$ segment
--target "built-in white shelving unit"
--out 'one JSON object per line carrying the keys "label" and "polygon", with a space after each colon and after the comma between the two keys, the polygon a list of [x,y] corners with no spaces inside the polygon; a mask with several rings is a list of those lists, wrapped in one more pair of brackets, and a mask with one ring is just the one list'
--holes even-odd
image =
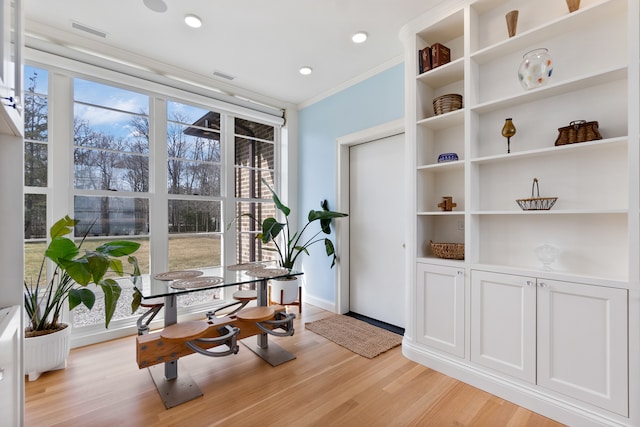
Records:
{"label": "built-in white shelving unit", "polygon": [[[413,200],[409,225],[412,264],[408,273],[410,308],[403,349],[407,357],[570,425],[605,425],[640,426],[640,188],[640,70],[640,6],[637,0],[582,0],[579,10],[570,13],[564,1],[461,0],[445,3],[406,25],[400,33],[405,46],[407,152],[415,166],[408,186]],[[547,48],[553,59],[554,71],[548,84],[532,90],[522,89],[516,74],[524,54],[539,47]],[[598,121],[603,139],[555,147],[559,129],[575,120]],[[418,74],[418,50],[440,42],[451,49],[451,63]],[[552,210],[522,211],[515,200],[531,197],[533,178],[538,178],[541,197],[559,197]],[[431,254],[429,242],[465,243],[465,260],[440,259]],[[452,92],[463,96],[463,108],[436,116],[431,105],[435,97]],[[536,255],[536,248],[549,244],[557,249],[557,256],[548,269]],[[520,10],[516,36],[508,38],[505,13]],[[512,118],[518,132],[511,139],[511,153],[501,130],[506,118]],[[443,196],[451,196],[457,207],[443,212],[438,206]],[[458,161],[438,163],[440,153],[457,153]]]}

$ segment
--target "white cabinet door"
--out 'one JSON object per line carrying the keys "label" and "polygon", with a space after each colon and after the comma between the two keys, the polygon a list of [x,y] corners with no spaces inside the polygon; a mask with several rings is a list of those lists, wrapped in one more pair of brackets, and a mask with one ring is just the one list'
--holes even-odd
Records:
{"label": "white cabinet door", "polygon": [[464,297],[464,270],[459,268],[417,263],[417,340],[421,343],[436,349],[444,351],[460,357],[464,357],[464,324],[465,318],[464,312],[465,308]]}
{"label": "white cabinet door", "polygon": [[627,290],[540,279],[538,283],[538,384],[547,388],[626,416],[628,412],[627,390],[628,386],[627,309]]}
{"label": "white cabinet door", "polygon": [[13,426],[18,426],[23,425],[23,405],[22,401],[24,393],[24,374],[22,370],[21,357],[21,345],[22,329],[20,326],[20,316],[22,312],[21,306],[14,306],[12,307],[0,309],[0,412],[4,420],[2,425]]}
{"label": "white cabinet door", "polygon": [[535,278],[480,271],[471,271],[471,361],[521,379],[535,383],[536,375],[536,283]]}

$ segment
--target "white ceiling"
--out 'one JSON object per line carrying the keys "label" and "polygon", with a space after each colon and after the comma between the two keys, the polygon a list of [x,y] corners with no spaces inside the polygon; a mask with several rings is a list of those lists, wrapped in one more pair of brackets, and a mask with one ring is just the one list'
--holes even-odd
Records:
{"label": "white ceiling", "polygon": [[[147,58],[210,79],[213,87],[230,84],[287,103],[299,104],[318,98],[376,68],[401,60],[403,47],[398,36],[401,27],[443,0],[147,0],[147,4],[166,4],[167,12],[156,12],[146,7],[142,0],[114,0],[98,1],[76,0],[23,0],[27,33],[64,31],[92,46],[135,55],[143,65]],[[189,13],[199,15],[204,25],[198,29],[187,28],[182,18]],[[369,39],[359,46],[351,42],[351,35],[360,29],[369,33]],[[107,34],[104,39],[72,27],[72,21]],[[307,77],[297,72],[304,65],[312,66],[314,72]],[[215,70],[235,77],[231,82],[213,75]]]}

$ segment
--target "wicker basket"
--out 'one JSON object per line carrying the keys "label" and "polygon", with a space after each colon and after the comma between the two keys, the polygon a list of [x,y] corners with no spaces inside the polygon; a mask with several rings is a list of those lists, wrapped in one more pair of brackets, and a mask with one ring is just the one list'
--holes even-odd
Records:
{"label": "wicker basket", "polygon": [[557,146],[603,139],[599,131],[599,125],[597,121],[588,122],[584,120],[578,120],[570,122],[569,126],[563,127],[558,129],[559,133],[555,143],[556,147]]}
{"label": "wicker basket", "polygon": [[433,101],[433,106],[435,115],[444,114],[462,108],[462,95],[456,94],[447,94],[440,96],[436,97]]}
{"label": "wicker basket", "polygon": [[[545,197],[543,198],[539,197],[539,188],[538,179],[534,178],[532,186],[532,197],[525,199],[517,199],[516,201],[520,207],[524,210],[548,210],[552,208],[558,198],[556,197]],[[534,197],[534,191],[537,190],[537,197]]]}
{"label": "wicker basket", "polygon": [[435,243],[432,241],[430,241],[430,248],[432,252],[435,256],[440,258],[462,260],[464,259],[464,243]]}

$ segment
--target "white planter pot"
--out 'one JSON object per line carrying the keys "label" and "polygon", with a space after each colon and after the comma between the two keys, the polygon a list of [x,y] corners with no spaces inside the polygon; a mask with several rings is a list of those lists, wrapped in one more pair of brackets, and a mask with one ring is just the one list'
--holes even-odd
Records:
{"label": "white planter pot", "polygon": [[297,276],[292,278],[276,279],[272,279],[269,284],[270,290],[270,301],[279,304],[284,305],[298,301],[300,284]]}
{"label": "white planter pot", "polygon": [[66,368],[66,364],[70,351],[70,344],[71,327],[69,324],[65,329],[50,334],[34,337],[24,338],[24,371],[30,381],[36,380],[44,372]]}

